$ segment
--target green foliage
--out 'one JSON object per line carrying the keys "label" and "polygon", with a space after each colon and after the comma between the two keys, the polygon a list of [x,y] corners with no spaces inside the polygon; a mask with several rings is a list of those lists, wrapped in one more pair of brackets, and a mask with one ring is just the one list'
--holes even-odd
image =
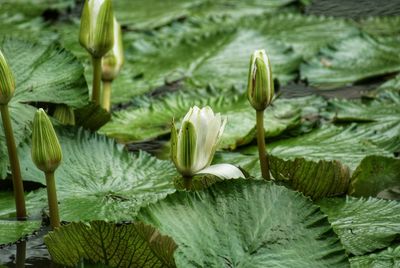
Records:
{"label": "green foliage", "polygon": [[0,245],[3,244],[13,243],[22,237],[29,235],[40,229],[42,221],[41,220],[41,212],[42,208],[46,206],[47,200],[45,196],[45,192],[38,190],[40,191],[28,193],[25,198],[28,217],[27,221],[16,221],[15,200],[11,192],[0,192]]}
{"label": "green foliage", "polygon": [[93,263],[102,264],[112,267],[175,267],[173,256],[176,246],[173,240],[167,236],[162,235],[152,227],[139,222],[127,224],[123,224],[107,223],[103,221],[95,221],[88,223],[73,223],[63,226],[48,234],[45,238],[45,242],[54,261],[60,264],[71,266],[77,265],[82,258]]}
{"label": "green foliage", "polygon": [[362,31],[373,36],[395,36],[399,34],[400,32],[398,26],[400,22],[400,16],[388,16],[384,17],[369,17],[362,19],[358,22],[358,26],[360,27]]}
{"label": "green foliage", "polygon": [[373,198],[356,198],[348,197],[345,199],[324,199],[319,204],[323,212],[328,215],[329,222],[331,223],[333,228],[340,238],[342,243],[346,250],[355,255],[362,255],[378,249],[382,249],[390,245],[400,234],[400,214],[397,212],[400,211],[400,203],[396,201],[390,201]]}
{"label": "green foliage", "polygon": [[388,248],[379,252],[367,255],[350,258],[351,268],[383,268],[400,267],[400,246],[396,245],[398,246]]}
{"label": "green foliage", "polygon": [[311,59],[305,64],[301,66],[301,78],[306,79],[310,85],[321,89],[330,89],[345,86],[366,79],[393,73],[400,71],[400,61],[398,54],[400,39],[392,36],[388,37],[378,37],[374,38],[364,34],[345,39],[335,44],[328,48],[323,48],[318,55]]}
{"label": "green foliage", "polygon": [[[105,137],[80,130],[68,129],[61,130],[57,131],[63,154],[63,161],[55,172],[57,193],[59,202],[60,218],[65,221],[112,220],[118,221],[132,219],[140,207],[164,197],[168,194],[174,192],[173,179],[177,174],[172,164],[168,161],[161,161],[141,151],[138,155],[132,155],[125,151],[113,141]],[[30,181],[34,181],[45,184],[44,176],[32,163],[30,155],[30,141],[19,149],[20,154],[23,179]]]}
{"label": "green foliage", "polygon": [[284,14],[270,15],[266,18],[255,18],[253,25],[262,32],[266,38],[270,38],[281,42],[292,47],[296,53],[301,55],[306,59],[313,56],[322,48],[333,43],[350,37],[359,34],[359,30],[354,27],[349,21],[337,18],[332,18],[320,16],[314,16],[289,13],[290,14]]}
{"label": "green foliage", "polygon": [[[255,137],[255,111],[250,105],[245,95],[234,89],[227,91],[219,92],[214,89],[205,89],[203,90],[178,92],[167,95],[159,99],[145,99],[144,103],[138,108],[127,109],[120,112],[114,113],[112,121],[102,128],[101,132],[115,138],[123,142],[142,141],[161,136],[170,133],[172,119],[179,120],[183,117],[191,106],[196,105],[200,107],[208,105],[216,112],[218,112],[227,117],[227,124],[219,147],[233,149],[238,146],[246,144],[252,141]],[[323,102],[320,98],[314,97],[291,99],[278,99],[265,112],[265,133],[267,137],[275,137],[289,130],[300,126],[302,120],[302,116],[316,112],[309,107],[321,105]]]}
{"label": "green foliage", "polygon": [[[58,104],[64,104],[75,108],[83,106],[88,100],[88,95],[87,86],[83,74],[83,69],[81,65],[72,54],[54,45],[46,46],[13,39],[4,39],[0,44],[0,49],[8,60],[16,80],[16,89],[15,94],[9,104],[13,127],[15,137],[18,143],[30,135],[30,127],[35,109],[31,104],[39,103]],[[0,157],[0,178],[4,178],[7,169],[8,157]],[[5,155],[6,151],[6,146],[0,143],[0,155]],[[3,128],[0,128],[0,140],[4,140]]]}
{"label": "green foliage", "polygon": [[293,160],[283,160],[277,157],[271,156],[269,160],[270,164],[270,170],[275,180],[284,181],[294,189],[301,192],[307,196],[317,199],[324,197],[339,195],[346,193],[348,189],[350,177],[350,172],[347,166],[343,165],[338,161],[329,161],[321,160],[317,162],[312,161],[308,161],[303,158],[297,158]]}
{"label": "green foliage", "polygon": [[318,207],[314,205],[300,194],[270,183],[259,181],[252,181],[234,180],[216,184],[204,191],[198,192],[177,192],[160,201],[141,210],[139,214],[139,218],[153,225],[163,233],[172,237],[178,246],[175,255],[175,260],[178,267],[222,267],[226,266],[247,267],[318,267],[326,266],[335,267],[349,267],[348,262],[340,243]]}
{"label": "green foliage", "polygon": [[362,196],[367,197],[371,196],[389,199],[396,199],[400,200],[400,187],[399,183],[400,173],[400,159],[397,159],[379,156],[368,156],[362,161],[353,174],[352,178],[351,187],[349,194],[360,197]]}

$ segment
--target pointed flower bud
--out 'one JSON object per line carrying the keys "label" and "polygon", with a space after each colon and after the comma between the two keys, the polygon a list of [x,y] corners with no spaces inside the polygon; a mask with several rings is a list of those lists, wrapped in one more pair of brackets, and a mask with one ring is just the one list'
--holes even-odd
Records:
{"label": "pointed flower bud", "polygon": [[95,58],[99,58],[105,55],[113,46],[113,22],[114,18],[111,0],[86,0],[82,11],[81,20],[79,40],[81,45]]}
{"label": "pointed flower bud", "polygon": [[74,112],[72,108],[66,105],[62,104],[58,105],[57,105],[54,112],[53,117],[57,119],[61,124],[66,125],[75,125],[75,117]]}
{"label": "pointed flower bud", "polygon": [[173,123],[171,137],[171,154],[173,162],[180,173],[184,176],[192,176],[210,165],[216,150],[219,141],[222,135],[226,122],[226,120],[222,118],[220,114],[215,114],[209,106],[201,109],[195,106],[189,110],[183,120],[181,128],[178,133]]}
{"label": "pointed flower bud", "polygon": [[113,47],[102,59],[102,81],[110,81],[114,80],[117,76],[124,62],[124,56],[121,27],[114,17],[114,43]]}
{"label": "pointed flower bud", "polygon": [[11,99],[14,93],[15,89],[15,82],[13,74],[4,56],[0,50],[0,105],[4,105],[8,103]]}
{"label": "pointed flower bud", "polygon": [[272,74],[271,65],[268,57],[264,50],[256,50],[252,55],[250,60],[250,64],[248,80],[248,90],[247,88],[248,99],[251,104],[256,111],[261,111],[265,109],[272,101],[274,94],[274,86]]}
{"label": "pointed flower bud", "polygon": [[31,153],[32,159],[36,166],[41,170],[46,173],[50,173],[55,171],[60,163],[62,159],[62,151],[58,139],[51,122],[46,113],[43,109],[40,109],[36,112],[33,123],[32,140],[32,148]]}

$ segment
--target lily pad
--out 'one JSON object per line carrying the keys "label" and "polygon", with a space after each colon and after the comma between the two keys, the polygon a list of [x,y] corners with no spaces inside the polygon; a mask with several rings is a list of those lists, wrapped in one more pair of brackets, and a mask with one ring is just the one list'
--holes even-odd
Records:
{"label": "lily pad", "polygon": [[370,17],[362,19],[357,23],[363,32],[365,32],[370,35],[375,36],[395,36],[399,34],[400,34],[400,30],[399,30],[398,26],[400,22],[400,16],[378,16],[374,17]]}
{"label": "lily pad", "polygon": [[44,195],[42,190],[38,190],[38,191],[30,193],[26,195],[26,206],[28,215],[28,219],[25,221],[16,221],[15,202],[13,195],[9,192],[0,192],[0,245],[5,244],[12,243],[18,240],[27,235],[31,234],[40,229],[42,221],[41,218],[41,213],[42,209],[46,206],[47,202],[46,196]]}
{"label": "lily pad", "polygon": [[139,222],[126,224],[121,224],[109,223],[102,221],[95,221],[88,223],[72,223],[57,229],[46,236],[45,241],[53,260],[57,263],[69,266],[74,266],[78,264],[82,258],[93,263],[102,264],[112,267],[175,267],[173,254],[177,246],[170,237],[163,236],[156,230],[152,227]]}
{"label": "lily pad", "polygon": [[330,89],[349,85],[366,79],[389,74],[400,72],[400,58],[398,54],[400,46],[400,38],[396,37],[371,37],[365,34],[360,35],[345,39],[327,48],[321,49],[320,54],[311,59],[301,66],[301,78],[306,79],[311,86],[321,89]]}
{"label": "lily pad", "polygon": [[351,189],[348,191],[352,196],[365,197],[369,197],[369,196],[389,199],[393,199],[395,198],[400,200],[400,159],[389,158],[380,156],[367,156],[360,164],[355,171],[352,177]]}
{"label": "lily pad", "polygon": [[[12,119],[14,134],[18,143],[30,134],[30,124],[33,118],[34,111],[37,109],[29,104],[41,103],[49,103],[64,104],[74,108],[80,107],[86,104],[88,100],[88,92],[86,83],[83,74],[83,67],[72,54],[54,45],[40,45],[14,39],[4,39],[0,44],[0,48],[7,59],[16,79],[16,89],[15,94],[9,104],[10,112]],[[0,164],[0,178],[4,178],[7,169],[8,161],[8,157],[1,157]],[[1,144],[0,151],[0,155],[6,155],[6,149],[5,145]],[[0,140],[4,140],[4,134],[2,126],[0,129]]]}
{"label": "lily pad", "polygon": [[[122,142],[137,142],[152,139],[170,133],[172,119],[178,120],[183,117],[191,106],[210,106],[216,112],[220,112],[222,115],[227,117],[228,122],[221,140],[220,147],[233,149],[238,146],[246,144],[252,141],[256,137],[255,124],[256,120],[255,111],[248,102],[246,96],[242,93],[234,89],[222,93],[214,89],[203,89],[205,90],[178,92],[171,94],[159,99],[146,99],[142,107],[124,110],[114,113],[112,120],[99,131]],[[306,109],[312,105],[324,101],[316,97],[305,97],[307,98],[289,99],[279,99],[274,102],[273,106],[267,108],[265,115],[265,129],[267,137],[275,137],[291,129],[299,126],[302,122],[303,111],[313,112]]]}
{"label": "lily pad", "polygon": [[[64,130],[60,129],[57,132],[63,153],[63,161],[55,173],[58,198],[61,219],[65,221],[113,220],[115,221],[130,220],[135,216],[140,207],[156,201],[175,191],[173,184],[173,179],[177,174],[173,165],[168,161],[161,161],[143,152],[133,155],[123,150],[122,146],[116,145],[114,141],[102,136],[81,130],[69,129]],[[33,163],[30,156],[30,141],[20,148],[21,167],[23,165],[22,175],[25,180],[38,182],[45,185],[44,175]]]}
{"label": "lily pad", "polygon": [[335,231],[339,236],[345,248],[351,253],[355,255],[362,255],[376,250],[385,248],[391,244],[400,234],[400,203],[396,201],[390,201],[373,198],[358,198],[346,197],[348,198],[325,199],[320,202],[321,210],[326,214]]}
{"label": "lily pad", "polygon": [[269,0],[271,1],[255,0],[248,1],[228,0],[209,1],[205,0],[168,0],[164,1],[150,0],[144,3],[140,0],[121,0],[114,3],[114,10],[119,21],[130,29],[143,30],[148,30],[156,28],[160,28],[177,20],[184,19],[194,16],[231,15],[235,17],[240,17],[253,15],[277,11],[278,9],[298,1],[296,0]]}
{"label": "lily pad", "polygon": [[351,268],[374,268],[383,267],[381,268],[388,267],[400,267],[400,247],[398,244],[397,246],[391,247],[376,253],[374,253],[367,255],[354,257],[349,259],[351,264]]}
{"label": "lily pad", "polygon": [[308,161],[303,158],[297,158],[293,160],[283,160],[277,157],[271,156],[269,159],[271,173],[276,180],[285,182],[293,188],[314,199],[325,197],[341,195],[346,193],[348,189],[350,180],[350,172],[347,166],[344,165],[338,161],[329,161],[321,160],[317,162],[312,161]]}
{"label": "lily pad", "polygon": [[287,14],[275,14],[262,19],[258,18],[253,19],[257,24],[256,28],[261,30],[265,37],[280,41],[287,45],[292,46],[295,52],[303,56],[303,58],[308,58],[315,55],[321,48],[334,42],[348,38],[359,34],[359,30],[349,21],[343,19],[330,17],[307,15],[309,16],[293,13]]}
{"label": "lily pad", "polygon": [[[284,159],[293,159],[297,157],[303,157],[307,160],[312,160],[316,161],[323,160],[337,160],[347,165],[353,171],[366,156],[371,155],[378,155],[391,157],[398,146],[395,138],[387,136],[386,132],[392,129],[380,129],[380,124],[367,124],[361,125],[354,124],[344,127],[325,125],[307,134],[288,139],[284,139],[267,144],[267,149],[271,154]],[[245,154],[251,154],[257,158],[258,151],[257,147],[253,146],[243,149],[241,152]]]}
{"label": "lily pad", "polygon": [[171,236],[179,246],[174,254],[177,267],[224,267],[228,266],[245,267],[314,267],[318,266],[345,267],[349,266],[347,258],[336,236],[333,232],[325,217],[312,202],[298,193],[289,190],[283,187],[261,181],[252,181],[234,180],[216,184],[204,191],[198,192],[177,192],[160,201],[141,210],[139,214],[139,218],[155,226],[161,233]]}

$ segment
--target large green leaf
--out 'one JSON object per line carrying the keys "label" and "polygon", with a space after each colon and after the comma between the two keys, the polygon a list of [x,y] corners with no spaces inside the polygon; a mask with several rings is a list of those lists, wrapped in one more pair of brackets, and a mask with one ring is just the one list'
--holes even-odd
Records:
{"label": "large green leaf", "polygon": [[269,53],[275,76],[283,84],[295,77],[301,58],[292,51],[291,47],[280,42],[272,39],[254,28],[255,24],[247,26],[240,21],[229,18],[220,18],[216,19],[191,19],[182,23],[175,23],[156,32],[144,33],[129,32],[125,35],[126,59],[126,64],[133,66],[131,76],[135,78],[131,87],[130,97],[136,91],[145,89],[149,91],[169,83],[189,77],[192,83],[203,86],[211,84],[217,87],[228,88],[232,86],[243,88],[247,81],[248,66],[251,53],[256,49],[265,48]]}
{"label": "large green leaf", "polygon": [[400,58],[397,53],[400,47],[400,38],[396,37],[380,37],[374,38],[364,34],[345,39],[328,48],[322,49],[320,53],[305,64],[301,66],[301,75],[302,79],[307,79],[310,85],[322,89],[329,89],[348,85],[361,80],[387,74],[395,73],[400,71]]}
{"label": "large green leaf", "polygon": [[400,159],[389,158],[380,156],[368,156],[362,161],[353,174],[350,192],[348,193],[354,196],[361,196],[368,197],[370,196],[391,199],[400,199]]}
{"label": "large green leaf", "polygon": [[327,267],[349,267],[348,262],[342,248],[325,217],[318,208],[300,194],[274,184],[261,181],[249,181],[238,180],[219,183],[204,191],[198,192],[177,192],[160,201],[141,210],[139,214],[139,218],[155,226],[161,233],[171,236],[177,244],[178,248],[175,253],[175,260],[178,267]]}
{"label": "large green leaf", "polygon": [[[177,174],[173,165],[168,161],[161,161],[141,151],[138,155],[132,155],[106,137],[79,130],[71,129],[57,132],[63,152],[63,160],[55,174],[61,219],[66,221],[91,220],[99,219],[120,221],[132,219],[140,207],[164,197],[168,194],[174,192],[173,179]],[[20,152],[23,177],[26,180],[39,182],[45,185],[44,174],[34,166],[30,156],[30,141],[18,150]]]}
{"label": "large green leaf", "polygon": [[201,0],[167,0],[161,1],[155,0],[151,0],[144,2],[140,0],[119,0],[114,3],[114,8],[117,18],[121,23],[126,25],[130,28],[135,29],[147,30],[160,27],[169,24],[173,21],[193,16],[228,15],[232,15],[236,17],[246,16],[265,13],[266,12],[274,12],[279,8],[298,1],[296,0],[272,0],[268,1],[258,0],[245,1],[233,0],[219,0],[215,1]]}
{"label": "large green leaf", "polygon": [[[37,103],[54,103],[58,104],[62,103],[74,108],[80,107],[87,103],[88,99],[87,85],[83,76],[83,68],[72,54],[64,50],[53,45],[46,46],[13,39],[4,39],[0,44],[0,48],[7,59],[15,76],[16,82],[16,89],[15,94],[9,104],[10,112],[12,119],[14,134],[18,143],[22,141],[30,131],[30,122],[32,121],[35,108],[28,104]],[[7,169],[8,159],[2,156],[0,162],[0,178],[3,178]],[[5,155],[6,149],[4,145],[0,147],[0,155]],[[2,126],[0,129],[0,140],[5,140]]]}
{"label": "large green leaf", "polygon": [[[195,105],[200,106],[210,106],[216,112],[220,112],[222,115],[227,117],[228,122],[222,137],[221,147],[226,148],[233,148],[251,142],[255,137],[255,111],[249,104],[246,95],[234,89],[222,93],[217,90],[209,89],[204,90],[179,92],[171,94],[159,99],[147,99],[145,106],[120,111],[114,114],[112,121],[102,128],[101,132],[115,138],[123,142],[142,141],[158,137],[162,135],[170,133],[172,119],[179,120],[186,114],[190,107]],[[305,97],[307,98],[289,99],[279,99],[275,101],[273,105],[267,108],[264,119],[266,135],[268,137],[275,137],[290,129],[297,127],[302,123],[302,114],[314,113],[317,108],[313,109],[307,109],[313,106],[319,107],[325,103],[322,99],[315,97]]]}
{"label": "large green leaf", "polygon": [[392,104],[387,100],[383,101],[379,100],[373,101],[367,104],[363,104],[358,101],[337,100],[330,103],[335,113],[335,120],[338,122],[372,122],[370,123],[365,123],[358,125],[366,130],[373,130],[374,132],[370,134],[369,140],[378,146],[393,152],[397,152],[400,151],[400,135],[399,137],[400,129],[400,108],[396,101],[400,101],[400,95],[395,98],[392,94]]}
{"label": "large green leaf", "polygon": [[362,19],[358,21],[358,25],[361,29],[362,31],[367,33],[373,36],[395,36],[399,34],[400,32],[398,26],[400,22],[400,16],[380,16],[378,17],[370,17]]}
{"label": "large green leaf", "polygon": [[349,259],[351,264],[351,268],[395,268],[400,267],[400,245],[395,247],[390,247],[382,251],[362,256],[357,256]]}
{"label": "large green leaf", "polygon": [[[355,169],[366,155],[380,155],[390,157],[399,145],[394,136],[385,136],[393,133],[392,129],[380,129],[381,125],[377,124],[365,124],[361,125],[353,124],[349,126],[342,127],[326,125],[307,134],[287,139],[281,140],[267,144],[267,148],[271,154],[284,159],[294,159],[297,157],[303,157],[307,160],[312,160],[316,161],[323,160],[337,160],[349,166],[351,170]],[[252,156],[257,158],[257,147],[254,146],[243,149],[241,153],[254,155]]]}
{"label": "large green leaf", "polygon": [[127,224],[123,224],[107,223],[103,221],[94,221],[86,224],[81,222],[68,224],[49,233],[45,238],[45,242],[54,261],[62,265],[74,266],[79,263],[82,258],[91,262],[104,264],[111,267],[175,267],[173,254],[177,246],[172,239],[166,236],[162,236],[159,232],[152,227],[139,222]]}
{"label": "large green leaf", "polygon": [[257,28],[268,38],[273,38],[293,47],[296,53],[300,54],[305,58],[309,58],[318,52],[320,48],[337,41],[348,38],[359,33],[359,30],[348,21],[337,18],[329,18],[321,16],[306,16],[299,14],[273,14],[264,19],[257,18],[253,20],[258,23]]}
{"label": "large green leaf", "polygon": [[355,255],[362,255],[369,252],[389,246],[400,234],[400,203],[396,201],[390,201],[373,198],[366,199],[362,198],[356,198],[346,197],[348,198],[325,199],[320,202],[321,210],[326,214],[335,231],[339,236],[345,248],[351,253]]}
{"label": "large green leaf", "polygon": [[0,245],[3,244],[12,243],[25,236],[31,234],[40,229],[42,220],[41,219],[41,213],[42,209],[46,206],[47,200],[42,190],[38,190],[40,191],[30,193],[26,195],[26,206],[28,215],[28,219],[25,221],[16,221],[15,200],[11,192],[0,192]]}
{"label": "large green leaf", "polygon": [[271,156],[269,159],[271,173],[276,180],[284,181],[294,189],[299,191],[308,196],[310,196],[314,199],[318,199],[323,197],[336,196],[346,193],[348,189],[350,178],[350,173],[348,167],[342,164],[338,161],[329,161],[321,160],[317,162],[312,161],[308,161],[303,158],[297,158],[293,160],[283,160],[277,157]]}

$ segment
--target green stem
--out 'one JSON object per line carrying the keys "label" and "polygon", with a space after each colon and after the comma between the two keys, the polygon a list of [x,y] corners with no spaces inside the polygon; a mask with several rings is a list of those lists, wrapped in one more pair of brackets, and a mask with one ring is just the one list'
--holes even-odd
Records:
{"label": "green stem", "polygon": [[256,118],[257,136],[257,140],[259,155],[262,177],[267,180],[270,180],[269,166],[268,155],[265,148],[265,140],[264,119],[264,111],[256,111]]}
{"label": "green stem", "polygon": [[50,173],[45,173],[46,179],[47,193],[48,197],[48,201],[50,217],[50,223],[52,228],[55,229],[56,227],[60,227],[60,220],[59,216],[58,205],[55,180],[54,173],[55,172],[48,172]]}
{"label": "green stem", "polygon": [[101,72],[102,74],[101,65],[101,56],[100,58],[94,57],[92,57],[93,72],[92,95],[92,100],[95,104],[99,105],[100,103],[101,80]]}
{"label": "green stem", "polygon": [[21,241],[17,243],[16,256],[16,268],[23,268],[25,267],[26,251],[26,241]]}
{"label": "green stem", "polygon": [[103,81],[103,88],[102,103],[102,107],[109,112],[110,110],[111,92],[111,85],[112,81]]}
{"label": "green stem", "polygon": [[3,104],[5,105],[0,105],[1,114],[4,130],[7,146],[10,164],[12,175],[12,179],[15,199],[17,219],[20,220],[26,220],[27,217],[26,212],[24,192],[24,189],[21,174],[19,161],[14,137],[13,132],[11,121],[9,113],[8,104]]}

